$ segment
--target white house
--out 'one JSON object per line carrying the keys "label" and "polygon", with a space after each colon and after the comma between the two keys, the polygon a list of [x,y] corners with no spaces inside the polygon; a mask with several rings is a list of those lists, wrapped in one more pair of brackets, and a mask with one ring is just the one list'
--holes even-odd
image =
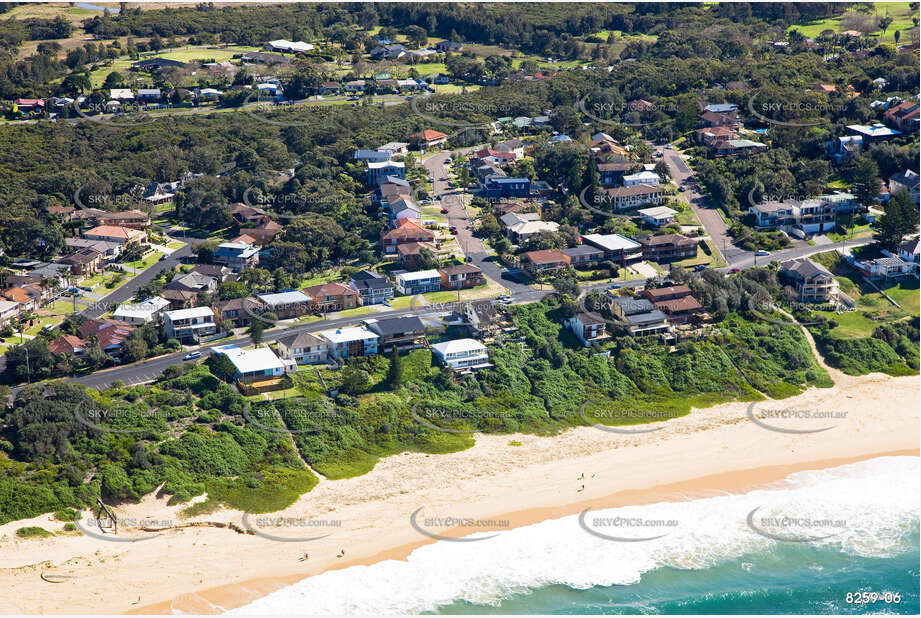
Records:
{"label": "white house", "polygon": [[217,333],[217,327],[214,320],[214,312],[210,307],[202,306],[165,312],[163,313],[164,325],[164,330],[168,338],[174,338],[180,341],[198,341],[201,337]]}
{"label": "white house", "polygon": [[474,339],[466,338],[433,344],[431,348],[437,359],[444,365],[456,370],[469,371],[491,367],[486,346]]}
{"label": "white house", "polygon": [[378,350],[379,336],[371,331],[363,327],[346,327],[348,328],[332,329],[316,333],[328,342],[327,348],[330,356],[343,360],[353,357],[377,354]]}
{"label": "white house", "polygon": [[656,186],[660,184],[660,179],[658,175],[653,172],[644,170],[644,171],[629,175],[623,176],[623,182],[624,186],[631,186],[643,184]]}
{"label": "white house", "polygon": [[540,220],[540,213],[508,213],[500,217],[500,221],[506,228],[507,235],[512,242],[518,244],[524,243],[533,236],[542,232],[548,232],[553,233],[557,232],[559,228],[559,224],[555,222],[548,222]]}
{"label": "white house", "polygon": [[278,358],[270,348],[266,347],[244,350],[235,345],[226,345],[213,348],[216,353],[223,354],[228,358],[235,368],[235,380],[242,382],[250,382],[258,380],[269,379],[285,375],[286,371],[295,367],[294,361],[284,361]]}
{"label": "white house", "polygon": [[170,302],[162,297],[156,296],[135,304],[121,304],[113,314],[114,319],[134,325],[141,325],[156,321],[163,310],[169,307]]}
{"label": "white house", "polygon": [[674,216],[678,212],[666,206],[651,207],[653,208],[641,209],[637,211],[643,218],[648,223],[656,227],[660,227],[674,222]]}
{"label": "white house", "polygon": [[441,280],[440,273],[435,269],[421,271],[400,273],[396,275],[397,290],[404,295],[414,295],[429,292],[440,291],[441,287]]}
{"label": "white house", "polygon": [[607,338],[605,321],[598,313],[592,312],[583,312],[569,318],[564,321],[564,325],[572,331],[584,346],[590,346],[595,342]]}
{"label": "white house", "polygon": [[907,262],[911,262],[918,263],[921,259],[921,244],[918,237],[900,243],[898,250],[898,257]]}
{"label": "white house", "polygon": [[867,276],[872,279],[884,279],[897,278],[910,275],[915,271],[915,264],[912,262],[908,262],[898,257],[883,257],[877,259],[855,262],[855,266]]}
{"label": "white house", "polygon": [[270,41],[265,45],[266,49],[273,51],[294,53],[311,51],[315,49],[314,45],[301,41],[294,42],[283,39]]}
{"label": "white house", "polygon": [[2,326],[18,316],[20,312],[19,307],[19,303],[11,301],[0,300],[0,326]]}

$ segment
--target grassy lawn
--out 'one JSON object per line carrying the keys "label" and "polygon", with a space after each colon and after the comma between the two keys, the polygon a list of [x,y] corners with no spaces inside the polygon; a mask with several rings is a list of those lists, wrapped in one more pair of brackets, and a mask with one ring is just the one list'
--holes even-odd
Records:
{"label": "grassy lawn", "polygon": [[147,269],[160,260],[164,254],[156,251],[144,257],[143,259],[130,262],[123,263],[123,267],[127,270],[126,276],[131,277],[135,274],[130,270],[142,271]]}
{"label": "grassy lawn", "polygon": [[331,317],[338,318],[342,318],[353,317],[375,312],[375,309],[371,306],[362,306],[354,308],[329,314]]}
{"label": "grassy lawn", "polygon": [[299,289],[303,289],[307,287],[333,282],[339,281],[341,275],[337,272],[332,272],[313,277],[305,280],[300,284]]}
{"label": "grassy lawn", "polygon": [[167,247],[171,249],[176,250],[181,248],[187,244],[181,241],[172,241],[167,244]]}
{"label": "grassy lawn", "polygon": [[55,325],[63,322],[63,317],[55,315],[56,316],[42,316],[33,320],[33,325],[25,331],[25,335],[38,335],[42,328],[47,325]]}
{"label": "grassy lawn", "polygon": [[[889,16],[894,19],[884,34],[879,31],[868,34],[879,38],[882,42],[894,43],[894,32],[898,30],[904,31],[914,26],[911,18],[916,12],[911,9],[908,2],[872,2],[876,16],[881,17]],[[829,18],[790,26],[789,30],[797,30],[806,37],[815,37],[825,30],[839,31],[840,18]],[[903,38],[900,42],[908,42]]]}
{"label": "grassy lawn", "polygon": [[472,92],[480,89],[481,85],[469,85],[441,84],[436,84],[434,87],[437,94],[456,94],[464,92]]}
{"label": "grassy lawn", "polygon": [[895,286],[883,289],[887,295],[894,299],[902,308],[896,307],[880,294],[864,283],[844,276],[836,277],[842,290],[857,301],[857,311],[839,313],[827,311],[816,312],[839,323],[831,332],[833,336],[844,338],[870,336],[877,327],[886,322],[900,319],[910,315],[918,315],[921,310],[918,281],[914,279],[906,280]]}

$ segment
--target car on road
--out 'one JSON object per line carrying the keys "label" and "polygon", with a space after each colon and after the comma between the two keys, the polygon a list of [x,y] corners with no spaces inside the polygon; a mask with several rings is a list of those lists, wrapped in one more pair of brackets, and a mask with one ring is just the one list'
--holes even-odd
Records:
{"label": "car on road", "polygon": [[740,273],[740,269],[738,268],[733,268],[729,270],[730,274]]}
{"label": "car on road", "polygon": [[447,157],[449,158],[445,159],[445,164],[449,164],[452,163],[452,159],[451,157]]}
{"label": "car on road", "polygon": [[704,270],[707,268],[707,264],[698,264],[692,269],[696,272],[699,272]]}
{"label": "car on road", "polygon": [[756,253],[757,256],[768,256],[772,254],[768,251],[764,250],[758,250]]}
{"label": "car on road", "polygon": [[430,183],[434,183],[435,181],[434,177],[430,176],[428,180]]}
{"label": "car on road", "polygon": [[473,261],[472,257],[470,256],[466,256],[465,258],[465,262],[469,263]]}
{"label": "car on road", "polygon": [[687,190],[687,186],[685,184],[681,184],[679,187],[680,192],[681,191],[685,191]]}
{"label": "car on road", "polygon": [[670,150],[672,150],[672,145],[670,144],[666,144],[665,147],[665,149]]}
{"label": "car on road", "polygon": [[443,214],[447,214],[449,212],[447,208],[442,208],[440,212]]}
{"label": "car on road", "polygon": [[187,354],[183,357],[183,360],[187,361],[199,358],[203,355],[201,351],[194,351]]}
{"label": "car on road", "polygon": [[458,233],[458,229],[456,226],[450,228],[450,233],[454,235],[455,235]]}

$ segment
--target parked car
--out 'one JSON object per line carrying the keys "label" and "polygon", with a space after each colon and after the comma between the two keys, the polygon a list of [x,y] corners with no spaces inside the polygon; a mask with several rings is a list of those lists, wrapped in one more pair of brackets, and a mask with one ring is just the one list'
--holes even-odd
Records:
{"label": "parked car", "polygon": [[466,256],[465,261],[465,262],[469,263],[473,261],[472,257],[470,256]]}
{"label": "parked car", "polygon": [[698,264],[692,269],[696,272],[699,272],[704,270],[707,268],[707,264]]}
{"label": "parked car", "polygon": [[451,227],[450,229],[450,233],[454,235],[456,235],[458,232],[458,228],[456,227]]}
{"label": "parked car", "polygon": [[758,250],[756,253],[757,256],[768,256],[772,254],[768,251],[764,250]]}
{"label": "parked car", "polygon": [[187,361],[199,358],[203,355],[201,351],[194,351],[187,354],[183,357],[183,360]]}
{"label": "parked car", "polygon": [[731,275],[732,274],[739,273],[741,269],[737,268],[733,268],[729,271]]}
{"label": "parked car", "polygon": [[448,209],[446,208],[442,208],[441,211],[442,214],[446,214],[448,213]]}

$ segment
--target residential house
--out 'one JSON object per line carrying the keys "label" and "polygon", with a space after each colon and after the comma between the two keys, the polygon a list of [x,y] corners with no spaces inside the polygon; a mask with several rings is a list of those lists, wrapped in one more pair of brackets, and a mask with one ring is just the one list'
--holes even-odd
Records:
{"label": "residential house", "polygon": [[483,190],[484,196],[488,199],[496,199],[516,197],[526,198],[530,196],[531,190],[531,181],[527,178],[489,177],[483,184]]}
{"label": "residential house", "polygon": [[522,253],[519,258],[521,269],[531,277],[535,277],[558,271],[570,265],[570,257],[561,251],[553,250],[539,250]]}
{"label": "residential house", "polygon": [[597,234],[589,234],[582,237],[583,244],[588,244],[604,251],[605,260],[610,260],[621,265],[642,259],[642,249],[639,243],[618,234],[609,234],[605,235]]}
{"label": "residential house", "polygon": [[228,212],[235,221],[252,227],[256,227],[271,220],[268,214],[264,209],[252,206],[242,203],[233,203],[228,208]]}
{"label": "residential house", "polygon": [[604,319],[598,313],[592,312],[583,312],[564,320],[564,325],[571,330],[583,345],[588,347],[597,342],[608,338]]}
{"label": "residential house", "polygon": [[846,128],[852,135],[860,135],[863,139],[863,143],[865,146],[871,143],[886,140],[901,135],[900,131],[896,130],[879,123],[875,123],[872,125],[847,125]]}
{"label": "residential house", "polygon": [[224,354],[235,368],[234,378],[237,382],[245,384],[282,377],[295,364],[291,362],[284,362],[268,347],[261,347],[253,349],[242,349],[235,345],[226,345],[213,348],[216,354]]}
{"label": "residential house", "polygon": [[100,240],[118,243],[126,249],[140,244],[146,241],[146,234],[142,231],[127,227],[102,225],[91,229],[83,233],[84,238],[92,240]]}
{"label": "residential house", "polygon": [[389,161],[392,156],[391,152],[379,150],[361,150],[361,149],[354,152],[353,159],[357,161],[376,162],[382,162]]}
{"label": "residential house", "polygon": [[252,317],[262,313],[262,306],[259,302],[252,298],[247,297],[221,301],[214,303],[212,307],[216,315],[218,325],[225,330],[230,330],[234,328],[244,327],[249,325]]}
{"label": "residential house", "polygon": [[907,262],[919,263],[921,255],[921,244],[918,237],[901,242],[898,249],[898,257]]}
{"label": "residential house", "polygon": [[421,258],[423,250],[430,252],[436,259],[440,259],[449,253],[447,250],[439,249],[437,245],[429,242],[411,242],[398,245],[395,249],[401,263],[407,270],[416,270],[422,265]]}
{"label": "residential house", "polygon": [[394,293],[393,284],[386,278],[372,271],[364,270],[355,274],[349,282],[349,287],[355,291],[358,295],[360,304],[365,305],[370,305],[382,303],[386,300],[394,297]]}
{"label": "residential house", "polygon": [[159,296],[155,296],[135,304],[122,303],[113,314],[113,318],[122,322],[138,326],[157,321],[162,312],[170,306],[170,301]]}
{"label": "residential house", "polygon": [[639,185],[625,186],[602,189],[603,205],[609,205],[614,211],[634,209],[644,206],[661,204],[664,200],[664,190],[659,186],[641,184]]}
{"label": "residential house", "polygon": [[115,357],[120,356],[122,345],[130,335],[134,327],[126,323],[115,320],[105,319],[87,319],[77,328],[77,334],[79,338],[90,343],[95,340],[100,349],[107,355]]}
{"label": "residential house", "polygon": [[407,296],[438,291],[441,289],[441,276],[438,270],[431,269],[422,271],[408,272],[400,272],[396,273],[396,288],[402,294]]}
{"label": "residential house", "polygon": [[839,290],[837,282],[830,271],[823,266],[808,258],[803,257],[782,262],[779,272],[780,276],[795,290],[798,300],[804,302],[834,302],[838,300]]}
{"label": "residential house", "polygon": [[695,130],[695,139],[697,143],[701,145],[712,146],[719,142],[737,139],[738,135],[735,129],[731,126],[723,125],[724,126],[706,127]]}
{"label": "residential house", "polygon": [[883,257],[871,260],[857,261],[854,263],[864,276],[873,279],[896,279],[914,274],[918,267],[912,262],[908,262],[899,257]]}
{"label": "residential house", "polygon": [[254,228],[240,228],[240,234],[248,236],[254,239],[255,244],[262,246],[268,245],[279,235],[283,233],[284,229],[282,225],[274,221],[267,221]]}
{"label": "residential house", "polygon": [[165,287],[165,289],[172,290],[179,290],[193,292],[197,294],[215,292],[217,287],[217,281],[212,277],[195,272],[190,272],[185,274],[177,273],[174,277]]}
{"label": "residential house", "polygon": [[904,133],[909,133],[918,131],[919,125],[919,111],[921,111],[921,107],[917,101],[905,101],[897,105],[890,107],[884,114],[885,121],[893,125],[900,131]]}
{"label": "residential house", "polygon": [[644,298],[654,303],[664,301],[678,299],[692,294],[692,290],[687,285],[677,285],[675,286],[668,286],[660,288],[648,288],[644,290],[642,294]]}
{"label": "residential house", "polygon": [[457,265],[441,267],[437,269],[441,277],[441,289],[446,290],[470,288],[485,284],[485,278],[480,268],[472,264],[463,263]]}
{"label": "residential house", "polygon": [[834,162],[839,164],[860,153],[863,147],[863,136],[859,135],[851,135],[849,136],[841,136],[833,140],[825,142],[825,146],[826,154],[831,157]]}
{"label": "residential house", "polygon": [[102,254],[94,249],[90,248],[81,248],[69,255],[65,256],[58,260],[58,263],[70,266],[72,273],[81,277],[88,277],[98,272],[102,261]]}
{"label": "residential house", "polygon": [[373,186],[382,182],[389,176],[394,176],[400,178],[405,178],[405,164],[401,162],[389,160],[383,161],[369,161],[367,164],[367,181],[369,185]]}
{"label": "residential house", "polygon": [[666,314],[654,308],[653,303],[646,299],[640,299],[627,296],[613,296],[611,310],[615,316],[625,323],[624,327],[631,336],[641,336],[667,333],[670,329]]}
{"label": "residential house", "polygon": [[813,198],[805,200],[789,202],[783,202],[771,201],[749,207],[749,212],[754,216],[756,228],[765,228],[778,229],[788,232],[794,229],[799,229],[806,233],[820,233],[834,228],[837,209],[835,204],[819,198]]}
{"label": "residential house", "polygon": [[4,300],[0,300],[0,326],[4,326],[19,316],[20,312],[19,304],[16,302]]}
{"label": "residential house", "polygon": [[435,49],[440,52],[449,52],[458,53],[463,50],[463,45],[460,43],[452,41],[441,41],[434,45]]}
{"label": "residential house", "polygon": [[364,327],[348,327],[322,331],[316,334],[326,341],[329,356],[342,360],[350,358],[377,354],[380,336]]}
{"label": "residential house", "polygon": [[362,79],[352,80],[345,83],[344,86],[345,90],[350,93],[362,92],[366,89],[367,84],[366,80]]}
{"label": "residential house", "polygon": [[398,246],[402,244],[414,242],[420,243],[424,242],[431,243],[435,241],[435,234],[431,231],[426,229],[414,220],[408,219],[397,221],[396,227],[383,233],[381,237],[381,242],[384,253],[389,254],[395,254]]}
{"label": "residential house", "polygon": [[243,63],[253,63],[270,65],[277,64],[287,65],[291,63],[291,58],[282,54],[261,52],[252,51],[248,51],[240,54],[240,61]]}
{"label": "residential house", "polygon": [[304,291],[312,300],[314,309],[325,313],[328,312],[345,310],[355,308],[359,306],[360,302],[358,293],[350,287],[340,283],[331,282],[308,287]]}
{"label": "residential house", "polygon": [[651,185],[656,186],[660,184],[660,178],[656,173],[649,171],[642,171],[637,173],[623,176],[623,186],[646,185]]}
{"label": "residential house", "polygon": [[507,316],[506,310],[489,299],[484,299],[463,303],[457,314],[466,326],[471,335],[478,338],[491,335],[498,330],[504,328],[511,330],[515,328],[514,324]]}
{"label": "residential house", "polygon": [[376,319],[372,318],[364,320],[364,325],[371,331],[378,335],[379,339],[378,348],[380,353],[389,353],[395,347],[402,352],[427,347],[428,343],[426,337],[424,324],[418,316],[409,316],[384,319]]}
{"label": "residential house", "polygon": [[242,272],[259,264],[259,250],[252,245],[243,243],[231,242],[226,242],[218,245],[214,252],[213,261],[218,264],[225,265],[237,272]]}
{"label": "residential house", "polygon": [[190,272],[213,278],[218,284],[237,280],[231,268],[218,264],[196,264]]}
{"label": "residential house", "polygon": [[369,53],[370,57],[375,60],[390,59],[398,59],[406,54],[408,50],[406,47],[400,44],[388,44],[373,48]]}
{"label": "residential house", "polygon": [[158,102],[162,98],[162,94],[160,88],[151,88],[149,89],[138,89],[137,98],[138,101],[143,103]]}
{"label": "residential house", "polygon": [[415,201],[408,197],[404,197],[389,203],[390,213],[390,219],[392,223],[399,220],[413,220],[417,222],[421,222],[421,209]]}
{"label": "residential house", "polygon": [[[408,154],[408,150],[409,144],[404,142],[390,142],[378,148],[378,152],[384,153],[393,156],[404,155]],[[400,80],[402,83],[404,80]]]}
{"label": "residential house", "polygon": [[89,248],[94,250],[100,254],[102,260],[107,261],[113,260],[121,254],[122,248],[121,244],[109,241],[93,240],[82,238],[66,238],[65,245],[73,251]]}
{"label": "residential house", "polygon": [[431,148],[445,144],[448,136],[439,131],[427,129],[410,136],[410,143],[421,148]]}
{"label": "residential house", "polygon": [[310,333],[302,332],[277,338],[276,343],[277,354],[283,359],[287,359],[301,365],[322,363],[326,360],[328,353],[328,346],[326,340]]}
{"label": "residential house", "polygon": [[54,339],[48,342],[48,349],[54,356],[62,356],[66,354],[74,356],[81,356],[87,347],[87,342],[73,335],[65,334]]}
{"label": "residential house", "polygon": [[525,144],[521,139],[511,139],[510,140],[504,141],[497,144],[496,149],[498,152],[512,154],[519,158],[523,157]]}
{"label": "residential house", "polygon": [[275,293],[257,294],[256,297],[262,304],[262,309],[266,312],[271,312],[279,319],[289,319],[299,317],[305,315],[313,310],[314,306],[314,299],[303,292],[296,290],[292,290]]}
{"label": "residential house", "polygon": [[198,296],[197,292],[181,289],[167,289],[161,291],[160,296],[170,302],[170,309],[176,310],[189,308],[193,306]]}
{"label": "residential house", "polygon": [[655,302],[654,307],[658,310],[666,314],[669,322],[676,324],[686,324],[696,319],[703,311],[702,305],[691,295],[687,295],[683,297]]}
{"label": "residential house", "polygon": [[600,162],[596,164],[597,169],[602,187],[618,187],[623,185],[623,180],[625,173],[631,170],[635,167],[635,163],[626,161],[619,161],[617,162]]}
{"label": "residential house", "polygon": [[265,49],[272,51],[284,53],[304,53],[315,49],[314,45],[301,41],[290,41],[283,39],[271,41],[265,44]]}
{"label": "residential house", "polygon": [[97,225],[116,226],[130,228],[143,231],[150,226],[151,222],[150,216],[146,213],[138,210],[127,210],[129,211],[110,212],[97,216]]}
{"label": "residential house", "polygon": [[767,149],[767,145],[747,139],[730,139],[718,141],[712,144],[707,152],[709,156],[717,158],[729,156],[745,157],[754,155]]}
{"label": "residential house", "polygon": [[478,161],[495,165],[504,165],[516,161],[517,155],[513,152],[506,152],[487,148],[483,148],[475,153],[475,156]]}
{"label": "residential house", "polygon": [[653,208],[639,209],[637,212],[647,223],[655,227],[660,227],[674,223],[677,211],[665,206],[658,206]]}
{"label": "residential house", "polygon": [[574,267],[579,267],[592,265],[604,260],[604,250],[591,245],[586,245],[582,244],[574,247],[563,249],[562,252],[570,258],[570,264]]}
{"label": "residential house", "polygon": [[0,298],[7,300],[5,301],[13,302],[18,304],[18,313],[33,311],[40,307],[41,299],[41,294],[31,293],[22,287],[16,286],[12,286],[0,291]]}
{"label": "residential house", "polygon": [[434,355],[442,365],[446,366],[458,371],[465,372],[491,367],[486,346],[474,339],[465,338],[433,344],[431,348]]}
{"label": "residential house", "polygon": [[218,333],[214,312],[210,307],[201,306],[171,311],[167,311],[162,313],[165,335],[169,338],[174,338],[183,343],[192,343],[200,341],[202,337]]}
{"label": "residential house", "polygon": [[529,213],[509,213],[500,217],[501,224],[505,227],[508,238],[515,244],[523,244],[532,237],[542,232],[555,233],[559,230],[559,224],[554,222],[546,222],[540,220],[540,214],[536,212]]}
{"label": "residential house", "polygon": [[327,94],[338,94],[342,91],[342,86],[340,82],[322,82],[318,88],[318,94],[324,95]]}
{"label": "residential house", "polygon": [[733,104],[712,104],[705,107],[704,112],[700,113],[701,126],[709,127],[724,126],[735,126],[739,123],[738,110],[737,106]]}
{"label": "residential house", "polygon": [[921,194],[919,194],[919,174],[909,169],[905,170],[889,177],[889,191],[891,196],[904,191],[908,192],[912,202],[917,204],[921,199]]}
{"label": "residential house", "polygon": [[698,241],[679,234],[667,234],[654,236],[640,237],[636,239],[641,245],[643,259],[661,263],[683,260],[696,257],[698,252]]}

